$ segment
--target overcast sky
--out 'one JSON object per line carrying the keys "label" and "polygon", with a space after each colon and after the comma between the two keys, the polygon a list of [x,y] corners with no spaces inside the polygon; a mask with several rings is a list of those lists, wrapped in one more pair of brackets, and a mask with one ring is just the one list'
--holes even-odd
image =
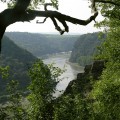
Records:
{"label": "overcast sky", "polygon": [[[63,13],[64,14],[70,15],[71,17],[75,17],[79,19],[87,19],[92,15],[91,10],[89,7],[90,4],[89,4],[87,0],[59,0],[59,12]],[[41,21],[44,19],[42,18],[35,18],[37,19],[33,21],[31,21],[31,23],[26,22],[22,23],[22,22],[15,23],[9,26],[8,27],[6,31],[15,31],[28,32],[32,32],[43,33],[41,32],[48,33],[46,32],[51,33],[49,32],[55,33],[53,32],[57,33],[57,32],[54,27],[54,25],[53,25],[51,20],[48,19],[44,24],[36,24],[36,20],[40,20]],[[94,22],[91,22],[90,24],[86,26],[76,25],[69,23],[68,22],[70,32],[68,33],[76,33],[80,34],[93,32],[97,31],[101,31],[98,29],[94,28]],[[4,6],[1,2],[0,5],[0,11],[4,10],[7,7],[5,6]],[[101,20],[101,16],[98,16],[96,20]]]}

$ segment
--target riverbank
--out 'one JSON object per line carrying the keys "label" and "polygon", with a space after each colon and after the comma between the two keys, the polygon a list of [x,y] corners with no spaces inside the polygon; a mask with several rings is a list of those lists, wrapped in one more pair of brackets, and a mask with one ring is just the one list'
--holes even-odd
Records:
{"label": "riverbank", "polygon": [[71,54],[71,51],[67,51],[69,52],[63,52],[51,54],[47,54],[37,58],[44,60],[46,59],[59,57],[60,59],[60,57],[63,58],[70,58]]}
{"label": "riverbank", "polygon": [[[61,58],[61,59],[66,59],[65,64],[67,64],[70,65],[72,68],[73,69],[78,72],[79,71],[79,73],[83,73],[84,72],[84,66],[79,66],[79,64],[78,63],[73,63],[69,61],[69,59],[71,55],[71,51],[68,52],[60,52],[60,53],[55,53],[55,54],[48,54],[48,55],[46,55],[46,57],[44,59],[41,60],[46,61],[47,59],[50,59],[54,61],[53,59],[59,58],[60,59]],[[80,70],[80,71],[79,70]]]}
{"label": "riverbank", "polygon": [[[71,54],[69,53],[70,54],[66,53],[68,54],[64,53],[59,54],[53,56],[55,57],[52,56],[47,59],[45,59],[42,61],[46,64],[49,64],[54,63],[54,66],[57,67],[61,68],[62,69],[66,69],[66,71],[58,78],[62,79],[57,85],[56,87],[58,91],[55,91],[57,92],[53,95],[56,97],[60,96],[65,90],[69,83],[71,81],[75,79],[76,79],[78,73],[83,73],[84,71],[84,67],[80,66],[77,64],[69,62],[69,57],[67,57]],[[58,92],[61,91],[63,92]]]}
{"label": "riverbank", "polygon": [[75,68],[78,72],[80,69],[80,73],[83,73],[84,71],[84,67],[83,66],[79,66],[79,64],[77,63],[73,63],[68,60],[66,60],[67,65],[68,64],[74,69]]}

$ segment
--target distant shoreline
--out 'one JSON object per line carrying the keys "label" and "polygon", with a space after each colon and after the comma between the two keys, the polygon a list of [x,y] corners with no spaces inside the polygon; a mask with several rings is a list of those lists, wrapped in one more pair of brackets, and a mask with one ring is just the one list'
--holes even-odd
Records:
{"label": "distant shoreline", "polygon": [[78,63],[73,63],[68,61],[70,60],[65,60],[67,61],[65,62],[73,67],[75,67],[77,69],[82,69],[84,73],[84,67],[79,65]]}
{"label": "distant shoreline", "polygon": [[62,58],[67,58],[66,63],[70,65],[72,67],[78,70],[83,70],[84,73],[84,66],[81,66],[77,63],[73,63],[69,61],[70,56],[71,52],[71,51],[67,52],[61,52],[59,53],[46,55],[45,59],[42,60],[45,60],[46,59],[59,57]]}
{"label": "distant shoreline", "polygon": [[69,52],[62,52],[51,54],[44,55],[41,57],[37,57],[43,60],[46,59],[59,57],[64,58],[68,58],[69,59],[71,52],[72,51],[67,51]]}

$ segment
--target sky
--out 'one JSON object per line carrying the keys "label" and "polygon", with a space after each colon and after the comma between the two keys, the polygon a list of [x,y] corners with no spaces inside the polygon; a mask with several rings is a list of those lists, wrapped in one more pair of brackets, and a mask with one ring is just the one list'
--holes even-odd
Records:
{"label": "sky", "polygon": [[[69,15],[69,16],[84,20],[89,18],[92,15],[91,10],[89,7],[90,3],[89,4],[87,0],[59,0],[59,10],[57,10],[63,14]],[[26,32],[43,33],[58,33],[58,31],[56,31],[54,26],[51,20],[50,19],[46,19],[48,20],[43,24],[36,24],[36,20],[42,21],[44,19],[42,18],[36,18],[36,19],[30,22],[31,23],[27,22],[18,22],[11,25],[7,27],[6,31],[15,31]],[[86,26],[71,24],[72,23],[68,23],[69,29],[69,34],[82,34],[94,32],[99,31],[101,30],[94,27],[94,21],[92,22]],[[0,5],[0,11],[4,10],[6,7],[6,5],[3,5],[1,2]],[[99,21],[103,18],[99,15],[96,20],[97,21]],[[48,9],[52,10],[51,9],[50,6]],[[60,26],[62,27],[61,24]]]}

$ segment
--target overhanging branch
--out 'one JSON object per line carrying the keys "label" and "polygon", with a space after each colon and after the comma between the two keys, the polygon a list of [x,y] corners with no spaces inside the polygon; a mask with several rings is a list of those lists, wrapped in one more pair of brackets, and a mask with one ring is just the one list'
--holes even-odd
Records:
{"label": "overhanging branch", "polygon": [[80,25],[84,25],[84,26],[88,24],[92,21],[94,20],[95,21],[96,16],[97,18],[98,12],[95,12],[93,16],[92,16],[86,20],[82,20],[75,18],[73,18],[73,17],[62,14],[56,11],[47,11],[49,10],[45,11],[41,11],[30,10],[26,11],[30,14],[27,15],[31,16],[40,17],[47,17],[59,19],[57,20],[63,25],[65,29],[61,32],[61,28],[59,29],[56,28],[60,28],[59,27],[55,19],[50,19],[54,21],[53,22],[55,26],[56,30],[57,30],[61,33],[59,34],[63,34],[64,32],[68,32],[69,30],[68,26],[66,22],[70,22],[71,23]]}
{"label": "overhanging branch", "polygon": [[[95,21],[96,16],[97,18],[98,13],[96,8],[96,4],[97,2],[102,3],[108,3],[118,6],[120,6],[120,3],[118,3],[108,0],[91,0],[92,5],[91,6],[91,7],[93,11],[94,15],[90,16],[87,20],[83,20],[79,19],[66,15],[60,13],[56,11],[51,11],[47,10],[47,6],[50,5],[51,5],[51,3],[45,4],[44,9],[45,7],[45,11],[28,10],[27,9],[31,1],[32,0],[17,0],[15,7],[12,9],[7,9],[0,13],[0,40],[1,40],[2,37],[7,26],[9,26],[9,25],[14,23],[17,22],[22,21],[20,22],[30,21],[34,19],[36,18],[34,17],[45,17],[45,20],[42,22],[45,22],[46,18],[50,17],[56,29],[57,30],[62,34],[69,31],[69,28],[66,22],[69,22],[73,24],[84,25],[84,26],[88,24],[92,21],[94,20]],[[59,27],[57,22],[56,19],[62,24],[65,29],[63,30]],[[0,46],[1,46],[1,42],[0,42]],[[0,48],[1,50],[1,47]]]}
{"label": "overhanging branch", "polygon": [[94,15],[93,15],[86,20],[83,20],[79,19],[69,16],[62,14],[56,11],[42,11],[28,10],[27,12],[29,13],[28,16],[43,17],[54,17],[58,19],[61,19],[65,21],[70,22],[74,24],[85,25],[89,24],[92,20],[95,20],[96,16],[97,18],[98,12],[94,13]]}
{"label": "overhanging branch", "polygon": [[[21,20],[21,22],[30,21],[34,19],[36,18],[34,17],[43,17],[48,18],[48,17],[52,18],[53,24],[55,25],[56,31],[57,29],[60,33],[61,34],[65,33],[63,32],[68,32],[69,29],[67,23],[65,22],[69,22],[75,24],[82,25],[86,25],[88,24],[96,18],[98,14],[98,12],[95,12],[94,15],[90,16],[87,20],[83,20],[79,19],[69,16],[59,13],[61,12],[53,11],[48,11],[50,10],[44,11],[28,10],[26,10],[20,14],[17,13],[14,8],[12,9],[7,9],[0,13],[0,32],[4,34],[2,31],[5,31],[6,27],[16,22],[20,22]],[[56,19],[63,25],[65,29],[63,30],[59,27],[56,21]],[[2,35],[0,35],[0,40],[2,37]],[[2,29],[3,27],[4,29],[4,30]],[[0,45],[1,46],[1,43]],[[1,50],[1,47],[0,48]]]}
{"label": "overhanging branch", "polygon": [[49,18],[53,17],[59,20],[59,22],[61,22],[65,28],[66,32],[68,32],[68,30],[66,22],[69,22],[75,24],[82,25],[86,25],[88,24],[96,18],[98,14],[98,12],[95,12],[94,15],[93,15],[86,20],[83,20],[79,19],[69,16],[59,13],[61,12],[53,11],[41,11],[31,10],[27,10],[22,14],[18,15],[20,14],[16,14],[16,12],[12,9],[7,9],[5,10],[0,14],[0,18],[3,23],[2,24],[7,27],[8,26],[11,24],[15,23],[16,22],[22,21],[23,22],[32,20],[36,17],[47,17],[45,18],[51,17]]}

